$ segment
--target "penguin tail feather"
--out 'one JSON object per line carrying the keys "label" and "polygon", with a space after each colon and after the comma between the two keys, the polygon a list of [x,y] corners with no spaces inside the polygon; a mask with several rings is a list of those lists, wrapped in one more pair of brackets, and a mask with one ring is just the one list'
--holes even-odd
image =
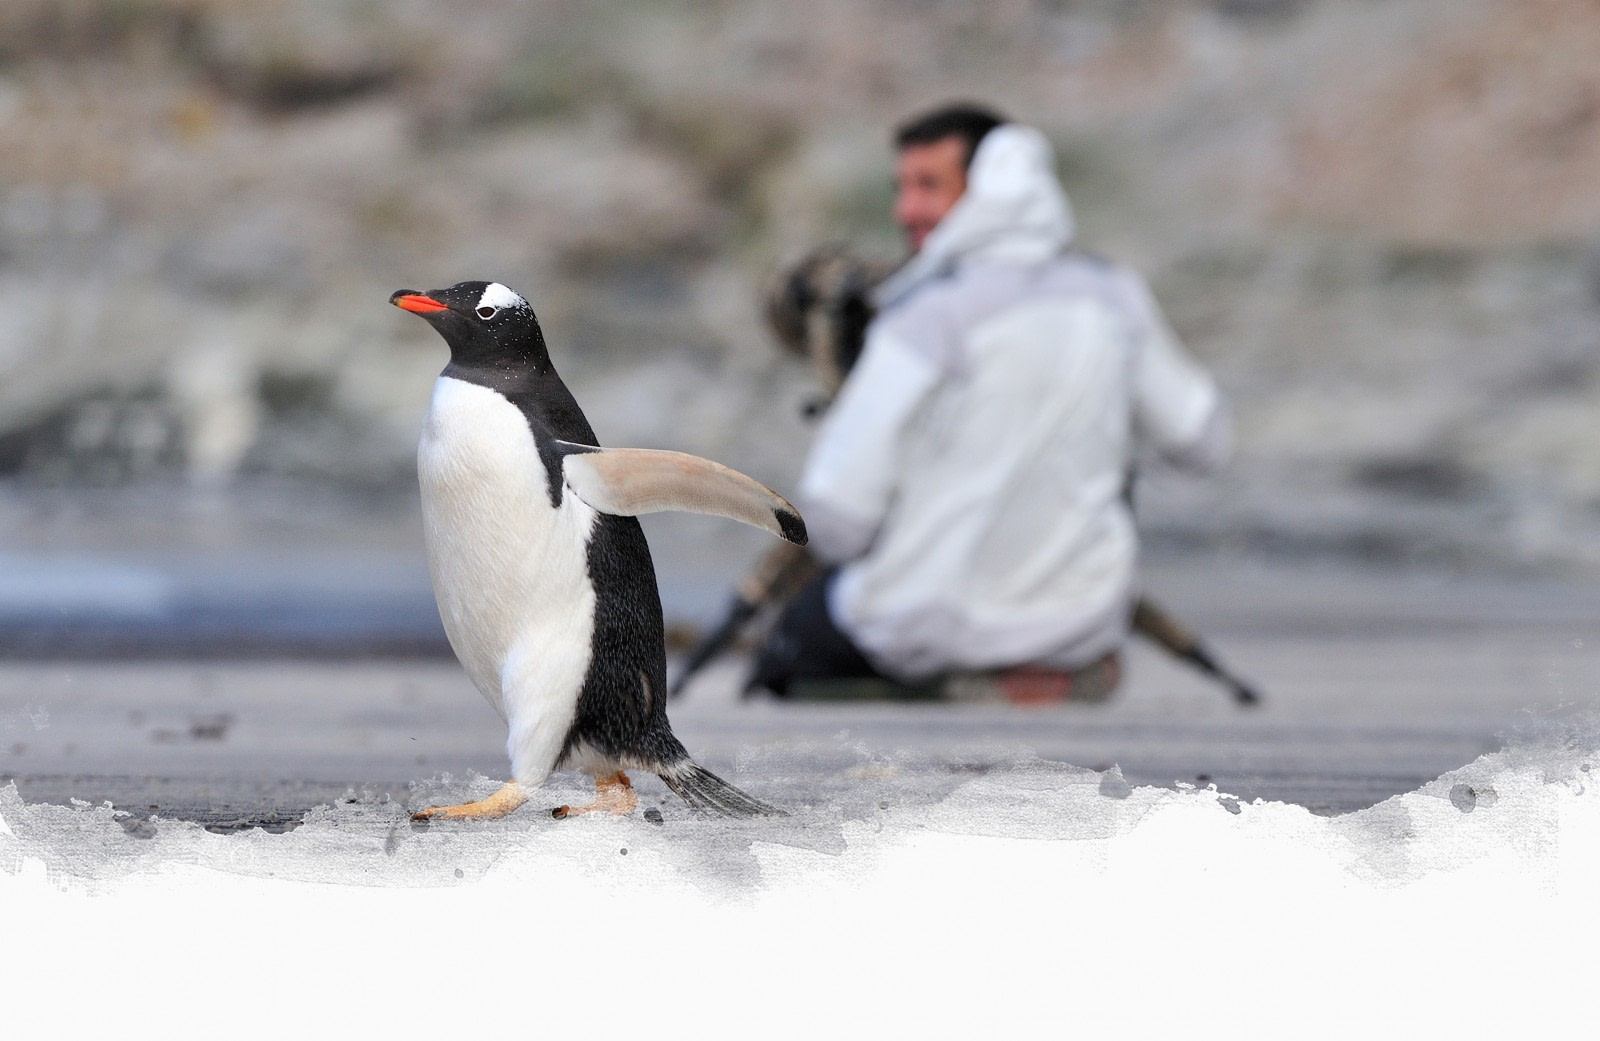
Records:
{"label": "penguin tail feather", "polygon": [[694,809],[728,817],[788,816],[785,812],[756,799],[690,760],[686,759],[661,771],[659,775],[665,784]]}

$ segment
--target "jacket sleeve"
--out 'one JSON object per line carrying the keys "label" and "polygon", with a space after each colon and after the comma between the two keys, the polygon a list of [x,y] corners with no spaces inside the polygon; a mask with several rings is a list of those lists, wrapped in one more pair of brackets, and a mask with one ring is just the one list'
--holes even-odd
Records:
{"label": "jacket sleeve", "polygon": [[940,377],[937,362],[879,325],[870,329],[862,355],[821,423],[798,487],[799,506],[805,516],[813,552],[829,564],[856,559],[868,550],[888,511],[894,492],[902,433]]}
{"label": "jacket sleeve", "polygon": [[1131,279],[1131,301],[1135,316],[1135,342],[1133,384],[1133,417],[1139,434],[1166,460],[1185,469],[1204,472],[1214,470],[1226,462],[1232,451],[1232,423],[1218,388],[1208,373],[1183,349],[1142,280]]}

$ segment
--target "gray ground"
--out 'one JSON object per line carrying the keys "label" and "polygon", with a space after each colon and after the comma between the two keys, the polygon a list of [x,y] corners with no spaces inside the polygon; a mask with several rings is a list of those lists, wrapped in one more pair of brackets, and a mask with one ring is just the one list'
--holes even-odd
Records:
{"label": "gray ground", "polygon": [[[742,663],[727,658],[698,678],[670,712],[677,732],[697,758],[767,800],[791,807],[931,804],[976,774],[1034,769],[1040,760],[1103,771],[1101,786],[1211,784],[1246,801],[1259,797],[1335,814],[1374,805],[1595,704],[1600,685],[1600,601],[1586,582],[1511,577],[1390,573],[1212,557],[1151,562],[1149,586],[1176,613],[1200,625],[1223,658],[1265,691],[1263,707],[1240,710],[1213,684],[1144,645],[1134,646],[1126,686],[1107,704],[1027,709],[996,705],[739,703],[735,693]],[[0,584],[0,617],[13,637],[12,658],[0,666],[0,783],[13,780],[25,803],[109,802],[135,815],[193,820],[219,830],[292,828],[313,807],[349,800],[413,804],[485,793],[505,770],[503,727],[452,662],[440,657],[421,560],[397,537],[388,548],[280,552],[175,563],[153,552],[135,559],[36,557]],[[142,631],[144,660],[127,660],[117,641],[90,643],[71,660],[51,659],[39,599],[49,593],[65,633]],[[223,606],[239,654],[164,661],[160,649],[204,646]],[[673,593],[675,556],[659,553],[671,611],[705,613],[718,590]],[[644,806],[683,812],[663,786],[641,781]],[[556,778],[543,801],[552,805],[581,796],[578,777]],[[117,589],[122,601],[86,603],[87,590]],[[72,586],[74,566],[103,579]],[[341,658],[339,646],[368,651],[367,657]]]}

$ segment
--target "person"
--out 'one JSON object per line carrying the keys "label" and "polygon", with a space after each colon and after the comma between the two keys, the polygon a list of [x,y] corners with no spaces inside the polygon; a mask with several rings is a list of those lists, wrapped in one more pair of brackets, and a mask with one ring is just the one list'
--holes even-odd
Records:
{"label": "person", "polygon": [[1230,451],[1229,421],[1215,381],[1184,352],[1137,274],[1074,248],[1074,219],[1043,134],[974,105],[951,105],[911,120],[895,133],[896,218],[912,252],[909,260],[879,284],[863,350],[821,423],[798,484],[797,503],[808,523],[813,553],[830,566],[791,599],[759,653],[747,687],[786,696],[797,681],[870,676],[911,684],[950,674],[995,673],[1114,685],[1137,591],[1137,538],[1125,488],[1141,443],[1177,466],[1203,471],[1220,466]]}

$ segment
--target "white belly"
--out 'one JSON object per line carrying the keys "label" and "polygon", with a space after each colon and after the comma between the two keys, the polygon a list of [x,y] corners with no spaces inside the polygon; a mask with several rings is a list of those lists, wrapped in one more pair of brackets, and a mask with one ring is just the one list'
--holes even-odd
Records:
{"label": "white belly", "polygon": [[441,618],[452,647],[475,685],[510,725],[509,749],[518,781],[537,784],[553,764],[571,721],[590,660],[595,597],[587,572],[585,545],[596,512],[571,494],[564,494],[559,509],[550,506],[546,473],[524,416],[514,405],[489,389],[443,376],[437,381],[419,445],[418,466],[428,558]]}

